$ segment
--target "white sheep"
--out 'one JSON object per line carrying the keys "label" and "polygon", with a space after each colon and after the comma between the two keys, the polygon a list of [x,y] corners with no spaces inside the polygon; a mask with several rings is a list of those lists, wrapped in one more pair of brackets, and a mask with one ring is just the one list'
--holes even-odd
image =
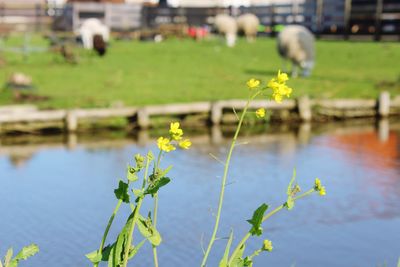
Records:
{"label": "white sheep", "polygon": [[308,29],[303,26],[297,25],[289,25],[284,28],[279,34],[277,39],[278,51],[281,56],[285,59],[292,61],[292,76],[295,77],[298,75],[297,70],[299,66],[302,71],[302,76],[309,76],[314,65],[315,59],[315,40],[314,36]]}
{"label": "white sheep", "polygon": [[232,17],[226,14],[218,14],[215,18],[214,24],[218,32],[225,35],[226,41],[228,47],[232,47],[235,45],[237,36],[237,25],[236,20]]}
{"label": "white sheep", "polygon": [[100,55],[104,55],[106,48],[106,44],[109,40],[110,32],[110,28],[105,25],[98,19],[94,18],[91,18],[84,21],[81,26],[76,32],[81,38],[85,49],[95,49]]}
{"label": "white sheep", "polygon": [[254,41],[256,37],[260,23],[260,21],[256,15],[250,13],[246,13],[241,15],[237,18],[237,23],[238,29],[241,33],[242,31],[246,37],[247,41],[250,42]]}

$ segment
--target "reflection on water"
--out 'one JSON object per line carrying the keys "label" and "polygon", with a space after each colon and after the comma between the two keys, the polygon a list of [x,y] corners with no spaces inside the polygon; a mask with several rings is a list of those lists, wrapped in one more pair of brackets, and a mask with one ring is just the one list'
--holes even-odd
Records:
{"label": "reflection on water", "polygon": [[[220,237],[224,238],[232,227],[238,239],[250,227],[246,222],[256,207],[265,201],[273,207],[285,201],[285,192],[293,167],[297,169],[299,184],[305,189],[311,186],[315,177],[320,177],[327,186],[327,196],[323,198],[314,196],[297,203],[293,211],[284,211],[269,221],[265,228],[265,237],[274,241],[274,251],[256,258],[255,266],[303,266],[307,267],[332,266],[375,266],[386,261],[387,266],[393,266],[400,255],[400,157],[400,123],[382,121],[376,124],[362,122],[316,125],[306,124],[275,129],[271,127],[262,133],[244,133],[238,142],[245,145],[238,146],[234,154],[226,195]],[[12,245],[15,249],[32,242],[37,242],[42,251],[24,266],[89,266],[84,254],[98,247],[102,232],[115,203],[112,192],[133,154],[153,149],[156,133],[142,132],[132,137],[117,137],[56,136],[39,139],[22,138],[2,139],[0,149],[0,254],[4,254],[7,247]],[[164,241],[159,252],[163,266],[197,266],[201,260],[201,236],[208,238],[211,231],[223,166],[210,157],[210,153],[224,160],[229,144],[230,129],[211,128],[204,133],[191,135],[193,150],[172,152],[164,161],[165,166],[174,164],[171,175],[175,179],[161,192],[159,226]],[[151,266],[151,249],[147,245],[132,266]],[[210,266],[218,266],[217,258],[222,255],[226,240],[217,241]],[[249,251],[258,248],[263,240],[255,238],[248,246]],[[122,210],[123,214],[116,219],[116,225],[122,225],[128,210]],[[111,230],[111,237],[115,237],[119,229]],[[145,203],[144,208],[149,208],[149,203]]]}

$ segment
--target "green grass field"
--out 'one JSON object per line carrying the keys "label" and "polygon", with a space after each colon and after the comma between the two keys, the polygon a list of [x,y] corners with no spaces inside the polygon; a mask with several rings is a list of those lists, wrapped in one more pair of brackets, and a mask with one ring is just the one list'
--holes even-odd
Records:
{"label": "green grass field", "polygon": [[[220,39],[201,42],[195,42],[191,40],[168,40],[162,43],[142,43],[135,41],[113,41],[106,56],[101,58],[80,50],[80,62],[76,65],[65,64],[60,56],[50,53],[36,53],[29,56],[28,60],[24,61],[21,55],[5,53],[6,64],[0,67],[0,86],[4,84],[12,72],[19,71],[32,76],[37,95],[49,96],[51,100],[35,103],[44,108],[85,107],[104,107],[121,100],[125,105],[137,105],[216,100],[221,99],[243,98],[247,96],[245,82],[253,77],[266,81],[274,75],[283,64],[276,51],[274,39],[260,38],[256,43],[250,44],[241,39],[235,48],[226,48]],[[294,88],[294,97],[305,94],[317,98],[365,98],[376,97],[381,89],[376,85],[384,81],[393,83],[384,89],[390,90],[393,95],[400,94],[400,86],[398,81],[400,74],[400,43],[349,42],[339,41],[318,41],[316,66],[311,78],[299,78],[290,80],[289,85]],[[13,104],[10,92],[3,90],[0,94],[0,104]],[[17,44],[16,40],[7,40],[6,45]],[[36,40],[32,43],[45,44],[43,40]]]}

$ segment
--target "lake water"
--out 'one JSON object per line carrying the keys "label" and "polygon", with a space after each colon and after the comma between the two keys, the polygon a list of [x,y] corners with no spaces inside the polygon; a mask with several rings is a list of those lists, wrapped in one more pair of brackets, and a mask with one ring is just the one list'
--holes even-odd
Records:
{"label": "lake water", "polygon": [[[393,129],[382,133],[376,130],[374,125],[353,125],[349,126],[341,127],[323,128],[310,132],[307,125],[298,131],[282,130],[278,133],[270,133],[242,136],[239,142],[248,141],[247,145],[238,146],[234,153],[219,234],[222,239],[233,229],[237,240],[250,228],[246,220],[250,218],[254,209],[264,202],[274,207],[284,202],[286,189],[294,166],[297,170],[299,184],[305,190],[313,186],[314,179],[319,176],[328,191],[324,198],[316,195],[300,200],[291,211],[283,210],[265,224],[263,237],[272,240],[274,249],[271,253],[264,253],[255,259],[255,266],[335,267],[339,266],[360,267],[385,265],[395,267],[400,254],[400,131]],[[7,248],[12,245],[15,251],[32,242],[39,244],[40,253],[19,265],[32,267],[55,266],[60,267],[91,266],[84,254],[98,248],[104,228],[116,202],[113,192],[119,178],[124,176],[126,165],[135,153],[144,153],[149,149],[156,150],[154,137],[145,142],[127,138],[120,139],[87,141],[70,137],[73,146],[67,146],[56,142],[12,145],[4,142],[0,147],[0,254],[4,255]],[[213,213],[216,209],[223,166],[210,157],[209,152],[223,159],[229,145],[229,140],[214,132],[213,139],[208,136],[193,136],[193,148],[188,151],[174,151],[163,159],[162,166],[175,165],[169,174],[174,180],[160,191],[160,201],[158,227],[164,240],[159,249],[160,267],[189,266],[198,266],[202,258],[201,242],[202,236],[207,241],[211,233],[213,222]],[[139,255],[129,266],[152,266],[151,246],[145,245]],[[217,266],[227,239],[217,240],[208,266]],[[118,215],[109,236],[114,238],[128,215],[128,209],[122,209]],[[257,249],[263,238],[254,238],[248,245],[248,252]],[[142,214],[151,206],[145,203]]]}

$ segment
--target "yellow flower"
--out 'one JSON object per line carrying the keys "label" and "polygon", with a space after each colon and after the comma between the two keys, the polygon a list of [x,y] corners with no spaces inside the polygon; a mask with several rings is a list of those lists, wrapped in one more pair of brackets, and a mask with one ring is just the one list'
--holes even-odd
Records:
{"label": "yellow flower", "polygon": [[314,189],[315,191],[320,192],[318,193],[322,196],[326,195],[326,191],[324,186],[322,186],[320,179],[316,178],[315,180]]}
{"label": "yellow flower", "polygon": [[280,85],[279,84],[276,80],[277,79],[273,78],[268,82],[267,87],[268,87],[272,89],[276,88]]}
{"label": "yellow flower", "polygon": [[264,118],[266,113],[264,108],[259,108],[256,112],[256,117],[259,118]]}
{"label": "yellow flower", "polygon": [[180,129],[180,123],[178,122],[173,122],[170,124],[170,128],[169,132],[173,140],[180,140],[182,139],[183,131],[184,130]]}
{"label": "yellow flower", "polygon": [[263,245],[262,249],[266,251],[270,251],[268,252],[272,251],[273,248],[272,243],[271,241],[266,239],[266,240],[263,241]]}
{"label": "yellow flower", "polygon": [[157,141],[157,145],[159,149],[163,151],[168,152],[175,150],[175,147],[171,144],[169,138],[159,137]]}
{"label": "yellow flower", "polygon": [[326,195],[326,191],[324,186],[322,186],[319,192],[320,196],[322,196]]}
{"label": "yellow flower", "polygon": [[183,149],[189,149],[192,144],[190,140],[188,139],[186,139],[184,140],[180,142],[179,141],[179,146]]}
{"label": "yellow flower", "polygon": [[277,77],[272,79],[268,82],[267,87],[273,90],[272,97],[277,103],[281,103],[283,99],[283,97],[290,97],[290,96],[292,92],[292,88],[288,87],[285,82],[288,80],[288,75],[285,73],[281,73],[279,70]]}
{"label": "yellow flower", "polygon": [[251,79],[246,83],[249,89],[254,89],[258,87],[259,87],[260,83],[260,81],[256,79],[253,78]]}
{"label": "yellow flower", "polygon": [[287,74],[282,72],[282,74],[280,70],[278,72],[277,79],[279,83],[284,83],[288,80],[289,80],[288,76]]}

